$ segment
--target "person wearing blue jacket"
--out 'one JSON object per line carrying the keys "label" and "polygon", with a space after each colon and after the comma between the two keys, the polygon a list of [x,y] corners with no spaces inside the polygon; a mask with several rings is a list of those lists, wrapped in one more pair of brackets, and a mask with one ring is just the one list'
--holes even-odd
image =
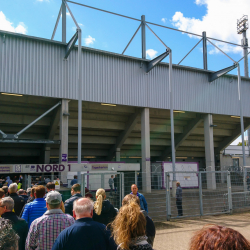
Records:
{"label": "person wearing blue jacket", "polygon": [[36,187],[34,195],[35,195],[35,200],[32,202],[25,205],[24,211],[22,215],[22,218],[25,219],[28,224],[29,227],[34,220],[42,216],[47,210],[46,206],[46,202],[44,198],[43,198],[45,194],[45,187],[41,185],[40,185]]}
{"label": "person wearing blue jacket", "polygon": [[141,210],[145,210],[148,214],[148,207],[145,197],[143,196],[144,195],[138,192],[138,188],[136,184],[133,184],[131,187],[131,192],[132,190],[131,194],[138,196],[139,200],[140,200],[140,204]]}
{"label": "person wearing blue jacket", "polygon": [[72,250],[70,249],[78,250],[82,249],[87,250],[116,250],[117,246],[111,236],[111,233],[109,229],[107,229],[105,225],[95,221],[92,219],[93,215],[93,207],[94,203],[88,198],[81,198],[74,201],[73,208],[73,217],[76,219],[74,224],[68,227],[61,232],[57,238],[51,250]]}

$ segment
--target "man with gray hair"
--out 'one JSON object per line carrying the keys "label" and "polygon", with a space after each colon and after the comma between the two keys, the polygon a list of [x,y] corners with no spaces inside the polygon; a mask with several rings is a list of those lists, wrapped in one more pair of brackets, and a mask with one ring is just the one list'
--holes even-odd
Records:
{"label": "man with gray hair", "polygon": [[23,207],[25,204],[25,199],[22,197],[17,195],[17,192],[18,188],[16,183],[11,183],[13,184],[10,184],[8,189],[9,193],[9,197],[11,197],[14,201],[14,210],[16,215],[19,216],[20,216],[21,210],[22,212]]}
{"label": "man with gray hair", "polygon": [[0,200],[0,215],[2,218],[10,220],[12,222],[12,226],[14,230],[18,235],[20,237],[19,244],[19,250],[25,250],[25,241],[27,236],[28,230],[28,226],[27,222],[23,219],[20,218],[13,212],[12,211],[14,207],[14,200],[10,197],[5,197]]}
{"label": "man with gray hair", "polygon": [[31,224],[26,242],[26,250],[33,249],[51,249],[57,237],[60,233],[62,231],[66,228],[70,226],[75,222],[73,217],[67,214],[64,214],[60,208],[62,201],[62,197],[60,193],[56,191],[51,191],[47,194],[46,201],[46,206],[48,210],[44,214],[44,215],[34,220]]}
{"label": "man with gray hair", "polygon": [[114,241],[111,237],[111,233],[103,224],[93,221],[92,217],[93,215],[93,203],[90,199],[86,198],[81,198],[73,202],[73,215],[76,220],[74,224],[66,229],[60,233],[53,246],[52,250],[64,250],[73,249],[96,250],[116,250],[117,247]]}

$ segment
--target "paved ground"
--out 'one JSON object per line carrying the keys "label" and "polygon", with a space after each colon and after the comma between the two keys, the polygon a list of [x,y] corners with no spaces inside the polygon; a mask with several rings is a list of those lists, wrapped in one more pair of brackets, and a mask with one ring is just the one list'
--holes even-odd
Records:
{"label": "paved ground", "polygon": [[175,249],[182,250],[187,250],[188,248],[189,242],[194,232],[200,229],[205,225],[210,224],[216,224],[225,226],[230,227],[240,232],[245,237],[250,240],[250,212],[244,212],[244,213],[229,215],[209,216],[200,218],[190,219],[177,220],[173,220],[169,222],[162,222],[156,223],[156,236],[154,244],[154,250],[171,250]]}

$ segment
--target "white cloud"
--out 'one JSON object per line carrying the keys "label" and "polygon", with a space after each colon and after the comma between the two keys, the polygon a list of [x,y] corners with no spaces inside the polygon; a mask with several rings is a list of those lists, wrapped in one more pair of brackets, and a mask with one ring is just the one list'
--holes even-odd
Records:
{"label": "white cloud", "polygon": [[152,49],[148,49],[146,52],[147,57],[150,59],[152,59],[156,57],[156,55],[158,52]]}
{"label": "white cloud", "polygon": [[49,2],[49,0],[36,0],[39,2]]}
{"label": "white cloud", "polygon": [[[242,139],[240,135],[235,141],[234,141],[229,145],[238,145],[239,142],[242,142]],[[247,141],[248,140],[248,136],[246,135],[244,135],[244,140]]]}
{"label": "white cloud", "polygon": [[65,13],[67,14],[65,15],[70,16],[70,13],[68,12]]}
{"label": "white cloud", "polygon": [[[242,0],[238,1],[232,0],[195,0],[195,4],[200,5],[205,5],[207,9],[206,13],[203,17],[199,19],[192,17],[186,17],[180,12],[176,12],[172,18],[172,22],[174,26],[181,30],[187,31],[201,35],[203,31],[207,31],[207,36],[239,44],[241,44],[242,35],[238,35],[236,27],[237,25],[237,19],[240,19],[244,14],[250,16],[250,0]],[[216,42],[216,46],[217,45],[226,52],[242,53],[242,49],[239,47],[229,45]],[[218,50],[213,49],[208,52],[211,54],[218,53]]]}
{"label": "white cloud", "polygon": [[166,23],[167,19],[168,18],[163,18],[160,20],[164,23]]}
{"label": "white cloud", "polygon": [[78,23],[79,26],[83,26],[83,24],[82,23]]}
{"label": "white cloud", "polygon": [[95,42],[95,38],[94,38],[89,35],[88,37],[84,39],[85,41],[85,45],[89,46],[90,45],[94,43]]}
{"label": "white cloud", "polygon": [[13,23],[12,23],[6,19],[6,17],[2,11],[0,11],[0,30],[4,30],[12,32],[20,33],[25,34],[27,33],[27,28],[23,22],[19,22],[18,26],[16,27],[14,27]]}

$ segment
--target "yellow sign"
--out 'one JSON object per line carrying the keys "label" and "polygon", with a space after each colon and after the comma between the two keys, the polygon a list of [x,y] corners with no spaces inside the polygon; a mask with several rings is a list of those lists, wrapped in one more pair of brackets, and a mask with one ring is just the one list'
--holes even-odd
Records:
{"label": "yellow sign", "polygon": [[60,189],[60,180],[54,180],[55,188],[56,189]]}

